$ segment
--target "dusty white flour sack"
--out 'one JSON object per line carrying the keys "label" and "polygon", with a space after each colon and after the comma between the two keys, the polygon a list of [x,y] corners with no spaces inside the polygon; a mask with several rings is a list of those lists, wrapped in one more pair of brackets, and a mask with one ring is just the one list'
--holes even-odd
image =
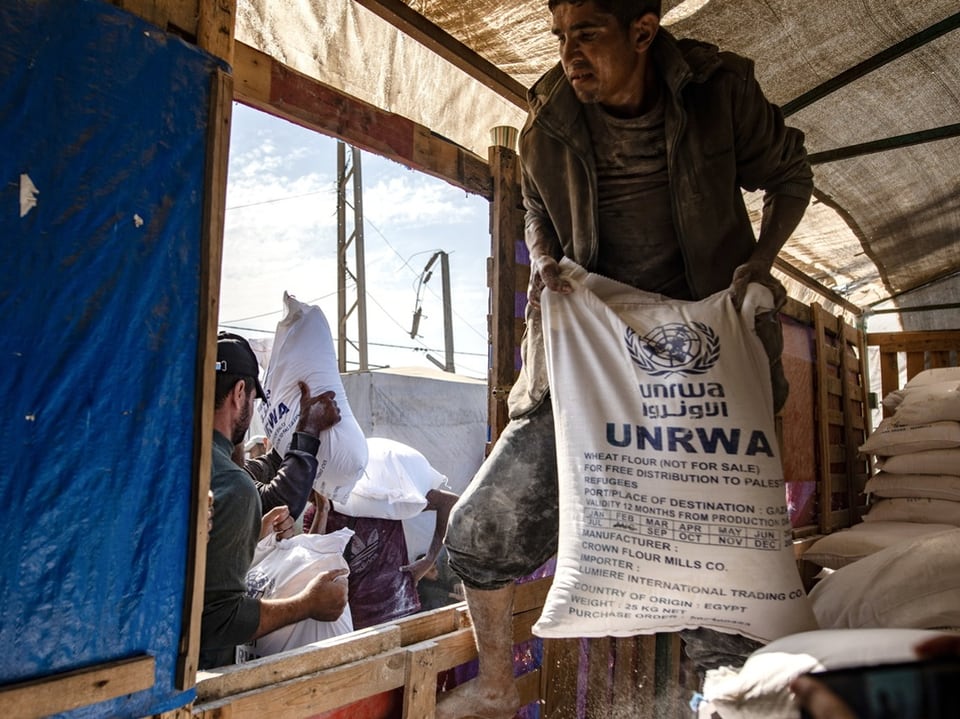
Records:
{"label": "dusty white flour sack", "polygon": [[340,512],[350,516],[405,520],[419,515],[428,505],[427,495],[431,490],[441,488],[448,479],[431,466],[425,456],[413,447],[391,439],[371,437],[367,439],[368,457],[366,468],[345,502],[335,508]]}
{"label": "dusty white flour sack", "polygon": [[754,315],[773,305],[768,289],[751,284],[741,315],[736,312],[725,290],[700,302],[669,301],[587,272],[566,259],[561,265],[575,289],[571,294],[543,293],[543,322],[557,441],[560,513],[560,529],[556,576],[534,633],[542,637],[620,636],[703,627],[742,634],[764,641],[816,627],[796,568],[781,465],[775,434],[768,360],[754,329]]}
{"label": "dusty white flour sack", "polygon": [[314,484],[316,490],[336,501],[345,501],[364,469],[368,455],[366,439],[351,410],[340,375],[329,324],[319,307],[305,304],[284,293],[285,316],[277,325],[272,351],[263,384],[268,400],[258,403],[261,419],[272,444],[282,456],[286,452],[300,417],[300,380],[307,382],[313,397],[331,389],[341,413],[341,421],[320,434],[317,475]]}
{"label": "dusty white flour sack", "polygon": [[[350,568],[342,554],[354,533],[349,528],[326,534],[303,534],[279,541],[272,532],[258,543],[253,563],[246,575],[247,595],[259,599],[276,599],[292,597],[304,589],[312,579],[324,571]],[[238,663],[302,646],[353,631],[352,617],[348,606],[337,620],[328,622],[306,619],[283,627],[237,647],[236,658]]]}

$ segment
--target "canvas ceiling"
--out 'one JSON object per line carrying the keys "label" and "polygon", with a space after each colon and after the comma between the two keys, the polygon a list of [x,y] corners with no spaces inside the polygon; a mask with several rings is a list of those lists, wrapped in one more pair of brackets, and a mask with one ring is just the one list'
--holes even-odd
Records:
{"label": "canvas ceiling", "polygon": [[[954,16],[960,9],[956,0],[664,0],[664,25],[677,36],[699,38],[755,59],[758,78],[769,98],[787,109],[789,123],[805,131],[810,154],[956,124],[960,118],[960,30],[952,29],[791,113],[791,102],[814,88],[912,36]],[[780,256],[791,267],[857,307],[867,308],[891,297],[909,305],[909,291],[939,282],[956,299],[960,264],[960,139],[953,137],[815,165],[816,196],[804,220]],[[267,53],[288,66],[389,111],[411,118],[485,158],[491,130],[496,125],[522,126],[525,111],[403,33],[366,7],[394,4],[381,0],[238,0],[237,39]],[[557,60],[545,0],[407,0],[409,6],[526,87]],[[824,299],[793,282],[790,295],[805,301]],[[759,197],[747,198],[758,218]]]}

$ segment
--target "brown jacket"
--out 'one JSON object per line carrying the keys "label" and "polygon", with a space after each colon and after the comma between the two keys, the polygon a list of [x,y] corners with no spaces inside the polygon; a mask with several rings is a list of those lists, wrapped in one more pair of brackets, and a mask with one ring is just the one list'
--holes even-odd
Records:
{"label": "brown jacket", "polygon": [[[697,300],[728,287],[735,268],[749,259],[756,241],[740,189],[765,190],[765,203],[770,196],[780,194],[808,200],[813,190],[813,175],[804,150],[802,132],[785,125],[780,110],[766,99],[754,77],[752,61],[698,41],[677,40],[661,28],[650,52],[666,91],[665,131],[674,223],[686,266],[687,281]],[[590,271],[595,264],[599,239],[596,176],[591,139],[579,103],[558,64],[544,75],[527,93],[531,108],[519,142],[527,240],[547,237],[558,259],[564,255]],[[523,367],[508,399],[511,417],[522,416],[540,404],[548,391],[539,311],[528,306],[522,348]]]}

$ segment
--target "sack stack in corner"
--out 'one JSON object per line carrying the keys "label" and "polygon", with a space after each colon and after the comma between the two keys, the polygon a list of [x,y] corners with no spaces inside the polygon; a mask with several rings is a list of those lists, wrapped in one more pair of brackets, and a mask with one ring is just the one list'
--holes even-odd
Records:
{"label": "sack stack in corner", "polygon": [[875,499],[863,521],[897,521],[946,524],[960,526],[960,368],[945,368],[924,371],[915,376],[903,388],[890,393],[883,400],[884,406],[895,411],[894,415],[883,420],[877,429],[859,449],[864,453],[874,454],[879,472],[866,483],[865,491]]}
{"label": "sack stack in corner", "polygon": [[894,410],[860,448],[860,452],[874,454],[880,471],[868,480],[865,490],[873,501],[862,522],[820,538],[803,555],[804,559],[827,569],[808,595],[819,624],[823,630],[852,629],[899,631],[906,629],[942,629],[960,626],[960,587],[955,579],[960,573],[960,556],[956,551],[960,529],[960,369],[936,370],[920,373],[903,387],[884,398],[884,405]]}

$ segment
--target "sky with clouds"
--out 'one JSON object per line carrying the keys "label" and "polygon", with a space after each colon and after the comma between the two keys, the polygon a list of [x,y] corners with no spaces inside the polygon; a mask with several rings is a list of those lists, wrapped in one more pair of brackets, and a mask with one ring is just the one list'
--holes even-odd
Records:
{"label": "sky with clouds", "polygon": [[[428,353],[442,363],[445,358],[441,263],[435,262],[430,279],[420,287],[424,267],[437,249],[448,253],[453,315],[454,362],[457,373],[486,379],[488,292],[486,286],[486,259],[490,253],[489,202],[441,181],[372,154],[361,153],[362,200],[367,304],[368,363],[371,367],[435,367],[427,358]],[[233,111],[220,298],[220,326],[253,339],[270,338],[283,314],[283,292],[288,292],[304,302],[320,306],[337,337],[337,141],[237,103]],[[422,316],[415,339],[410,334],[419,289]],[[348,302],[352,304],[356,296],[353,281],[348,279]],[[348,369],[355,369],[356,353],[348,352]],[[347,329],[351,340],[357,340],[355,324]],[[352,229],[352,209],[347,226]]]}

